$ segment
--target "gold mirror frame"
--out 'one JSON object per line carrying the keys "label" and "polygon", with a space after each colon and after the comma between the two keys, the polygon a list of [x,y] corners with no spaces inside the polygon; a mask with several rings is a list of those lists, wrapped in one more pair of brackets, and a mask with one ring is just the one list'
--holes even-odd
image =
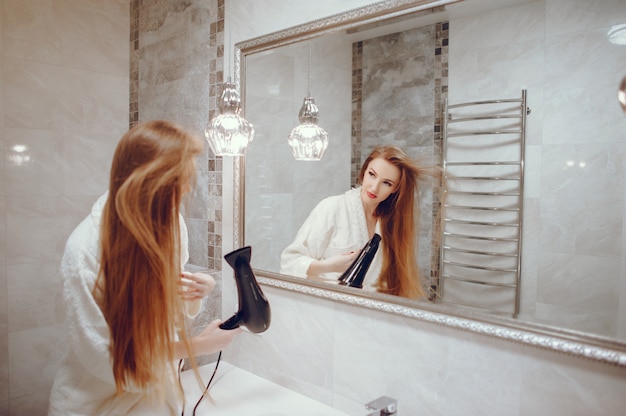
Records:
{"label": "gold mirror frame", "polygon": [[[500,339],[621,367],[626,367],[626,343],[603,337],[561,328],[519,321],[514,319],[473,312],[462,308],[438,304],[419,303],[398,297],[376,293],[372,294],[353,288],[327,285],[312,281],[255,269],[258,281],[263,285],[310,295],[328,300],[366,308]],[[464,0],[386,0],[245,41],[236,43],[234,53],[234,71],[235,83],[241,92],[242,106],[245,113],[245,85],[240,82],[245,76],[245,64],[242,57],[284,45],[305,40],[366,23],[371,23],[409,13],[458,2]],[[244,245],[245,219],[244,205],[245,185],[245,157],[233,158],[233,242],[236,248]]]}

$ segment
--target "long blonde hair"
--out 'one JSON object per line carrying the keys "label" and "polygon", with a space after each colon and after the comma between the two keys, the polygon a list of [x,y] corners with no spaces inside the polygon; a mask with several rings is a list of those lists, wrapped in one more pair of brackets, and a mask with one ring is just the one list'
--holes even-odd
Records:
{"label": "long blonde hair", "polygon": [[[178,295],[181,270],[181,248],[179,214],[183,196],[195,183],[195,157],[202,152],[203,144],[199,139],[176,125],[166,121],[153,121],[136,125],[124,135],[116,148],[112,164],[108,199],[103,210],[101,229],[101,261],[99,275],[94,292],[109,327],[111,336],[110,351],[117,392],[121,393],[131,382],[139,388],[158,390],[165,385],[164,374],[174,360],[174,341],[177,326],[184,326],[183,309]],[[189,351],[189,342],[183,334],[183,339]]]}
{"label": "long blonde hair", "polygon": [[442,170],[437,166],[420,166],[415,162],[402,150],[394,146],[387,145],[375,147],[362,165],[359,176],[361,184],[369,164],[373,159],[381,158],[389,162],[398,168],[400,172],[400,177],[397,190],[377,206],[375,214],[380,220],[382,236],[382,267],[376,286],[379,292],[410,298],[417,298],[424,297],[425,293],[419,271],[416,256],[416,230],[419,224],[420,205],[416,198],[419,183],[425,179],[432,178],[443,180]]}

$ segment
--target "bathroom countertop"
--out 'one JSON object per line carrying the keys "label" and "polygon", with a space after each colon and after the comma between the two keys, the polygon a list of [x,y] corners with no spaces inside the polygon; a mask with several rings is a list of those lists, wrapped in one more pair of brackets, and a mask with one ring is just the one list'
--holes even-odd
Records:
{"label": "bathroom countertop", "polygon": [[[227,416],[345,416],[348,415],[329,406],[267,380],[254,374],[234,366],[227,362],[221,361],[216,375],[206,396],[197,408],[196,415]],[[181,379],[185,392],[186,401],[185,414],[191,414],[194,407],[202,392],[197,382],[193,372],[188,370],[181,373]],[[208,382],[215,367],[214,363],[201,366],[199,370],[204,383]]]}

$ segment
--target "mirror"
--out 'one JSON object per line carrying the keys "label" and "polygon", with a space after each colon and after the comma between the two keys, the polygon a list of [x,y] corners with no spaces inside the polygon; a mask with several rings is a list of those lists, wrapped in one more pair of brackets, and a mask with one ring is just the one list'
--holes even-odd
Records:
{"label": "mirror", "polygon": [[[446,322],[462,328],[471,317],[475,330],[498,334],[522,342],[543,343],[545,334],[567,340],[616,349],[623,353],[607,355],[624,365],[626,329],[626,279],[623,275],[623,239],[626,120],[617,101],[617,92],[626,64],[626,46],[616,38],[614,27],[626,20],[626,15],[616,3],[594,4],[593,18],[582,22],[578,8],[589,7],[583,2],[558,2],[511,0],[468,0],[441,2],[384,2],[387,6],[367,7],[236,44],[241,67],[241,94],[246,118],[255,125],[256,134],[243,165],[236,165],[235,186],[240,190],[238,242],[255,247],[255,271],[264,283],[385,310],[401,305],[401,313]],[[416,36],[411,43],[448,29],[447,53],[432,51],[429,60],[415,60],[405,68],[430,80],[414,95],[395,96],[393,102],[405,108],[426,97],[432,110],[431,120],[419,119],[418,127],[401,133],[378,121],[377,138],[389,137],[414,156],[436,159],[431,147],[414,146],[431,132],[445,94],[450,103],[518,97],[522,89],[528,90],[528,104],[533,110],[527,121],[520,314],[515,320],[465,308],[413,301],[285,276],[278,274],[280,252],[291,240],[314,205],[326,196],[342,193],[355,183],[353,173],[364,156],[353,144],[353,50],[355,42],[398,33]],[[298,123],[297,115],[309,85],[320,111],[320,124],[329,134],[329,146],[321,162],[294,162],[286,135]],[[558,341],[555,348],[568,349],[573,345]],[[576,353],[598,355],[576,346]],[[384,114],[389,108],[379,106],[376,111]],[[312,47],[309,72],[308,45]],[[524,339],[524,330],[534,335]]]}

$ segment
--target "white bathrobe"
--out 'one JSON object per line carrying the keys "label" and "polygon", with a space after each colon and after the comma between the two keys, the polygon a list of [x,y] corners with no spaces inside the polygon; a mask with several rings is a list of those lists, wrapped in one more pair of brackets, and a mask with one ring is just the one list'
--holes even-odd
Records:
{"label": "white bathrobe", "polygon": [[[56,375],[50,398],[49,416],[64,415],[157,415],[179,414],[182,402],[174,388],[166,393],[165,402],[158,408],[153,407],[145,391],[131,385],[123,397],[111,400],[116,390],[109,350],[110,339],[108,326],[103,315],[92,294],[99,269],[100,252],[99,233],[102,211],[107,198],[106,193],[95,203],[89,216],[82,221],[72,233],[67,242],[61,266],[64,283],[64,296],[69,334],[67,352]],[[188,259],[188,236],[186,227],[181,216],[181,259],[184,265]],[[201,300],[187,305],[189,315],[195,315],[201,310]]]}
{"label": "white bathrobe", "polygon": [[[361,188],[356,188],[348,191],[343,194],[329,197],[321,201],[312,211],[299,230],[294,241],[281,253],[281,273],[301,277],[307,277],[306,272],[313,261],[352,251],[360,251],[370,239],[368,232],[364,209],[360,195]],[[384,242],[382,240],[370,266],[363,285],[363,289],[370,290],[376,290],[372,286],[376,281],[380,273],[382,260],[381,248]],[[336,283],[342,273],[326,273],[320,277]],[[379,221],[376,225],[376,232],[381,235]]]}

